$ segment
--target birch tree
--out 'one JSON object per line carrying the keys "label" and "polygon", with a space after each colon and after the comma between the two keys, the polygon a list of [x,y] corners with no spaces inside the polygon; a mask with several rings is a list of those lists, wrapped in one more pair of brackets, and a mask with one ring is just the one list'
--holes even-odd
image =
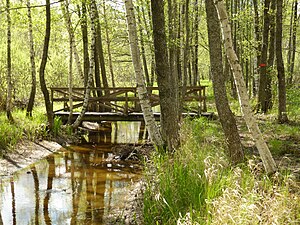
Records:
{"label": "birch tree", "polygon": [[36,91],[36,68],[35,61],[34,42],[33,37],[32,20],[31,11],[30,0],[27,0],[27,8],[28,26],[28,33],[29,39],[30,53],[31,71],[31,90],[29,100],[27,107],[26,115],[32,117],[32,113],[34,102]]}
{"label": "birch tree", "polygon": [[80,60],[80,59],[76,45],[75,41],[75,37],[74,30],[72,24],[71,16],[69,11],[68,6],[69,5],[68,0],[63,0],[65,1],[61,2],[61,7],[64,19],[69,36],[70,39],[68,39],[73,41],[71,42],[72,50],[76,64],[77,70],[80,77],[84,80],[84,75],[82,70],[82,66]]}
{"label": "birch tree", "polygon": [[91,17],[91,33],[92,31],[91,44],[90,50],[91,58],[89,64],[89,71],[85,88],[85,92],[82,109],[81,112],[72,125],[73,129],[77,129],[79,126],[87,110],[88,105],[90,96],[92,79],[94,71],[95,61],[95,54],[96,34],[96,27],[95,23],[96,17],[96,10],[94,2],[96,0],[92,0],[91,5],[91,11],[90,9]]}
{"label": "birch tree", "polygon": [[215,0],[215,5],[217,9],[219,19],[221,24],[221,28],[223,36],[226,54],[231,67],[233,73],[234,79],[237,89],[239,102],[241,107],[241,111],[246,123],[248,128],[252,135],[262,160],[265,169],[268,174],[274,173],[277,170],[275,162],[267,145],[263,138],[262,134],[259,128],[256,120],[253,114],[250,104],[249,98],[242,73],[242,69],[237,56],[233,49],[231,29],[228,19],[226,8],[222,0]]}
{"label": "birch tree", "polygon": [[138,46],[138,39],[136,23],[134,11],[134,7],[132,1],[133,0],[125,0],[126,15],[128,28],[129,40],[131,52],[132,59],[136,77],[137,89],[142,110],[145,122],[151,141],[159,148],[163,147],[163,142],[160,131],[155,121],[152,110],[148,95],[144,78],[142,71],[142,66],[140,58],[140,52]]}
{"label": "birch tree", "polygon": [[7,22],[7,87],[6,106],[6,111],[7,117],[10,122],[13,122],[13,119],[11,111],[12,105],[12,91],[11,72],[12,68],[11,64],[11,25],[10,6],[10,0],[6,0],[6,4]]}

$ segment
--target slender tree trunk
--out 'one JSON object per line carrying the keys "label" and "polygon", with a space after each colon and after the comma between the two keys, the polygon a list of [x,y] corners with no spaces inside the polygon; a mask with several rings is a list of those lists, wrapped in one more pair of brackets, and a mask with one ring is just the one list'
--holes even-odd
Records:
{"label": "slender tree trunk", "polygon": [[[255,40],[257,44],[256,49],[256,67],[257,71],[259,69],[259,65],[261,61],[261,48],[262,50],[261,41],[260,23],[259,20],[258,5],[257,0],[253,0],[254,14],[254,26]],[[256,97],[257,93],[257,80],[255,76],[253,76],[252,85],[253,96]]]}
{"label": "slender tree trunk", "polygon": [[36,91],[36,70],[35,59],[34,44],[33,35],[32,20],[31,11],[30,0],[27,0],[27,6],[28,12],[27,10],[28,22],[28,32],[30,49],[30,53],[31,71],[31,78],[32,76],[31,85],[31,90],[29,100],[27,107],[26,116],[32,117],[32,113]]}
{"label": "slender tree trunk", "polygon": [[91,47],[90,51],[91,55],[91,59],[89,63],[89,72],[87,82],[85,88],[85,94],[82,109],[80,114],[72,125],[73,129],[77,129],[79,126],[88,107],[89,100],[90,96],[90,90],[92,81],[93,73],[94,75],[95,57],[95,51],[96,45],[95,47],[96,41],[96,10],[94,2],[96,0],[92,0],[91,5],[91,30],[92,34],[91,43]]}
{"label": "slender tree trunk", "polygon": [[161,114],[161,122],[163,138],[166,142],[168,146],[168,151],[173,151],[177,149],[180,143],[179,136],[179,127],[178,104],[176,101],[176,96],[172,95],[172,90],[176,90],[176,79],[173,74],[170,73],[170,69],[168,55],[167,42],[165,28],[164,1],[151,0],[152,18],[153,27],[154,45],[155,52],[156,70],[159,91]]}
{"label": "slender tree trunk", "polygon": [[298,20],[298,2],[299,1],[295,0],[293,4],[293,14],[291,20],[292,25],[291,28],[290,41],[288,59],[288,70],[289,74],[288,83],[290,86],[293,82],[293,77],[295,61],[296,45],[297,30]]}
{"label": "slender tree trunk", "polygon": [[150,100],[149,100],[147,91],[144,78],[142,72],[142,65],[140,59],[140,54],[138,46],[138,37],[137,33],[136,22],[134,12],[134,8],[132,0],[125,0],[126,15],[128,28],[130,46],[133,64],[136,76],[137,88],[138,93],[141,106],[146,126],[150,136],[151,141],[159,148],[163,148],[163,142],[160,131],[155,121],[151,107]]}
{"label": "slender tree trunk", "polygon": [[260,68],[259,86],[258,101],[258,108],[257,106],[258,111],[261,111],[265,113],[267,112],[266,92],[267,88],[267,76],[271,76],[270,75],[267,71],[267,57],[269,42],[270,19],[269,11],[270,5],[271,0],[265,0],[264,5],[264,20],[263,33],[262,42],[261,57],[261,61],[259,62]]}
{"label": "slender tree trunk", "polygon": [[69,74],[68,78],[69,94],[69,109],[68,124],[71,124],[73,109],[73,72],[72,74],[73,66],[73,52],[74,48],[73,44],[74,40],[72,39],[75,38],[71,35],[69,35],[70,48],[69,59]]}
{"label": "slender tree trunk", "polygon": [[7,20],[7,80],[7,87],[6,106],[6,111],[7,117],[10,122],[14,122],[13,117],[11,112],[12,106],[12,89],[11,72],[12,68],[11,63],[11,25],[10,6],[10,0],[6,0],[6,4]]}
{"label": "slender tree trunk", "polygon": [[53,127],[53,115],[54,117],[52,105],[50,101],[49,93],[46,85],[45,78],[45,70],[47,61],[49,45],[50,40],[51,22],[51,15],[50,0],[46,0],[46,28],[45,32],[44,45],[42,58],[39,72],[40,84],[41,88],[44,98],[47,115],[49,126],[49,130],[52,131]]}
{"label": "slender tree trunk", "polygon": [[236,54],[233,49],[231,34],[231,29],[229,23],[225,6],[223,0],[215,0],[215,4],[217,9],[219,19],[221,23],[222,33],[223,35],[226,54],[232,69],[235,82],[237,87],[238,95],[242,113],[248,128],[252,135],[257,147],[264,165],[265,169],[268,174],[276,172],[276,165],[274,160],[265,141],[264,140],[254,116],[252,111],[246,89],[245,84],[242,73],[242,69],[240,65]]}
{"label": "slender tree trunk", "polygon": [[97,6],[95,1],[92,1],[92,4],[94,4],[95,11],[96,21],[96,31],[97,37],[96,35],[96,40],[97,56],[100,64],[101,72],[102,83],[104,88],[106,88],[105,93],[108,97],[110,95],[109,90],[106,89],[109,87],[106,74],[105,60],[104,57],[102,41],[102,35],[98,11]]}
{"label": "slender tree trunk", "polygon": [[287,112],[286,109],[286,94],[285,75],[284,66],[282,54],[282,8],[283,0],[277,0],[277,4],[276,23],[276,57],[278,77],[278,101],[279,99],[278,108],[278,120],[280,123],[284,123],[288,122]]}
{"label": "slender tree trunk", "polygon": [[199,39],[199,4],[201,4],[197,1],[199,0],[195,0],[195,14],[194,31],[194,48],[193,52],[194,56],[193,65],[193,85],[196,86],[199,79],[198,59]]}
{"label": "slender tree trunk", "polygon": [[76,64],[77,70],[80,77],[84,80],[84,74],[82,70],[82,67],[77,49],[75,41],[75,37],[74,30],[72,24],[71,16],[69,12],[68,5],[69,5],[68,0],[63,0],[65,1],[61,2],[61,7],[68,32],[69,36],[72,40],[72,50]]}
{"label": "slender tree trunk", "polygon": [[242,146],[234,116],[230,109],[227,96],[225,83],[225,79],[223,71],[222,48],[221,32],[220,25],[217,12],[212,0],[206,0],[206,9],[208,32],[208,37],[210,53],[210,59],[212,79],[216,105],[219,116],[223,129],[227,142],[228,150],[228,154],[233,164],[243,161],[244,156]]}
{"label": "slender tree trunk", "polygon": [[189,0],[186,0],[185,3],[185,20],[184,18],[185,24],[185,40],[184,44],[183,61],[183,81],[182,92],[181,101],[181,105],[183,105],[183,100],[186,92],[186,88],[188,79],[188,68],[189,62],[190,38],[190,32],[189,13]]}
{"label": "slender tree trunk", "polygon": [[148,87],[150,84],[150,78],[147,63],[145,50],[144,39],[142,24],[140,12],[140,8],[138,5],[137,9],[138,27],[140,38],[140,43],[141,53],[143,65],[144,73],[145,73],[146,83]]}
{"label": "slender tree trunk", "polygon": [[68,87],[69,85],[69,111],[68,124],[71,124],[73,109],[73,97],[72,99],[73,93],[73,76],[72,72],[73,68],[73,52],[74,54],[75,59],[77,62],[77,69],[79,74],[83,79],[84,81],[84,76],[82,71],[81,68],[81,64],[79,60],[79,57],[77,53],[75,42],[75,38],[71,20],[71,17],[69,13],[67,0],[65,0],[65,1],[61,3],[61,7],[64,17],[69,36],[70,51],[69,66]]}
{"label": "slender tree trunk", "polygon": [[[84,68],[84,86],[86,86],[88,82],[89,69],[90,67],[88,48],[88,40],[87,21],[87,15],[86,4],[86,0],[82,0],[82,10],[79,16],[80,16],[81,20],[81,26],[82,36],[83,50]],[[78,5],[78,10],[80,13],[80,8]]]}
{"label": "slender tree trunk", "polygon": [[108,60],[109,66],[111,77],[112,83],[112,87],[115,87],[115,80],[113,66],[112,62],[111,45],[111,41],[109,35],[108,28],[108,24],[106,8],[106,4],[105,1],[107,0],[103,0],[103,16],[105,24],[105,32],[106,36],[107,48]]}

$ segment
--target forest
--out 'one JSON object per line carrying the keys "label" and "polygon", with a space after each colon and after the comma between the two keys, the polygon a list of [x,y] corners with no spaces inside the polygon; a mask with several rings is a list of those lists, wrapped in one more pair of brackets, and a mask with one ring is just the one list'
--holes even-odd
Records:
{"label": "forest", "polygon": [[[155,147],[151,160],[144,165],[144,190],[140,215],[135,224],[300,224],[300,173],[299,169],[300,145],[300,94],[299,27],[300,14],[297,0],[80,0],[36,0],[16,1],[0,1],[0,93],[0,149],[2,158],[23,140],[55,139],[59,136],[75,136],[85,114],[92,109],[106,113],[109,105],[95,106],[89,100],[99,97],[111,97],[110,88],[135,87],[151,144]],[[210,118],[183,118],[183,109],[188,110],[198,105],[184,101],[188,88],[206,86],[205,99]],[[69,113],[68,121],[65,125],[55,114],[62,106],[53,102],[52,88],[67,88],[66,108]],[[157,86],[159,93],[160,123],[156,123],[151,106],[149,88]],[[75,103],[76,87],[84,90],[81,104]],[[80,115],[73,121],[70,116],[76,111]]]}

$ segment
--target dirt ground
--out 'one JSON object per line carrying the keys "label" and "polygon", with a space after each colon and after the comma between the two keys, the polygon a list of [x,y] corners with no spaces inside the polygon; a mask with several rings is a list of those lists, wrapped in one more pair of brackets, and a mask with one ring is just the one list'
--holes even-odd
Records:
{"label": "dirt ground", "polygon": [[15,146],[13,151],[8,151],[4,156],[0,158],[0,178],[10,176],[17,171],[30,165],[58,150],[63,147],[61,145],[55,142],[49,141],[45,141],[45,140],[37,142],[33,142],[25,140]]}

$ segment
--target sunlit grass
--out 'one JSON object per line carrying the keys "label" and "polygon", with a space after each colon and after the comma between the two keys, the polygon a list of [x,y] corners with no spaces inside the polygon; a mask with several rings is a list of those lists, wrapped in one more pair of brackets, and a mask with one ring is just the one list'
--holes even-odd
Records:
{"label": "sunlit grass", "polygon": [[41,136],[45,135],[46,131],[46,126],[47,120],[45,114],[41,108],[36,108],[33,112],[33,118],[26,117],[26,112],[23,110],[14,110],[12,113],[14,119],[14,123],[11,123],[7,120],[5,111],[0,113],[0,150],[7,149],[12,147],[19,141],[24,138],[29,140],[33,140]]}
{"label": "sunlit grass", "polygon": [[[172,155],[155,154],[152,164],[148,168],[146,178],[147,186],[144,198],[144,218],[145,224],[183,224],[187,225],[194,224],[264,224],[300,224],[300,188],[291,172],[285,169],[271,177],[264,174],[263,168],[258,159],[253,156],[247,156],[248,161],[235,167],[231,167],[224,153],[225,142],[219,122],[200,119],[194,121],[186,120],[181,133],[182,145],[180,149]],[[269,144],[274,151],[281,151],[283,141],[271,141]],[[268,127],[273,128],[278,132],[285,128],[273,126]]]}

